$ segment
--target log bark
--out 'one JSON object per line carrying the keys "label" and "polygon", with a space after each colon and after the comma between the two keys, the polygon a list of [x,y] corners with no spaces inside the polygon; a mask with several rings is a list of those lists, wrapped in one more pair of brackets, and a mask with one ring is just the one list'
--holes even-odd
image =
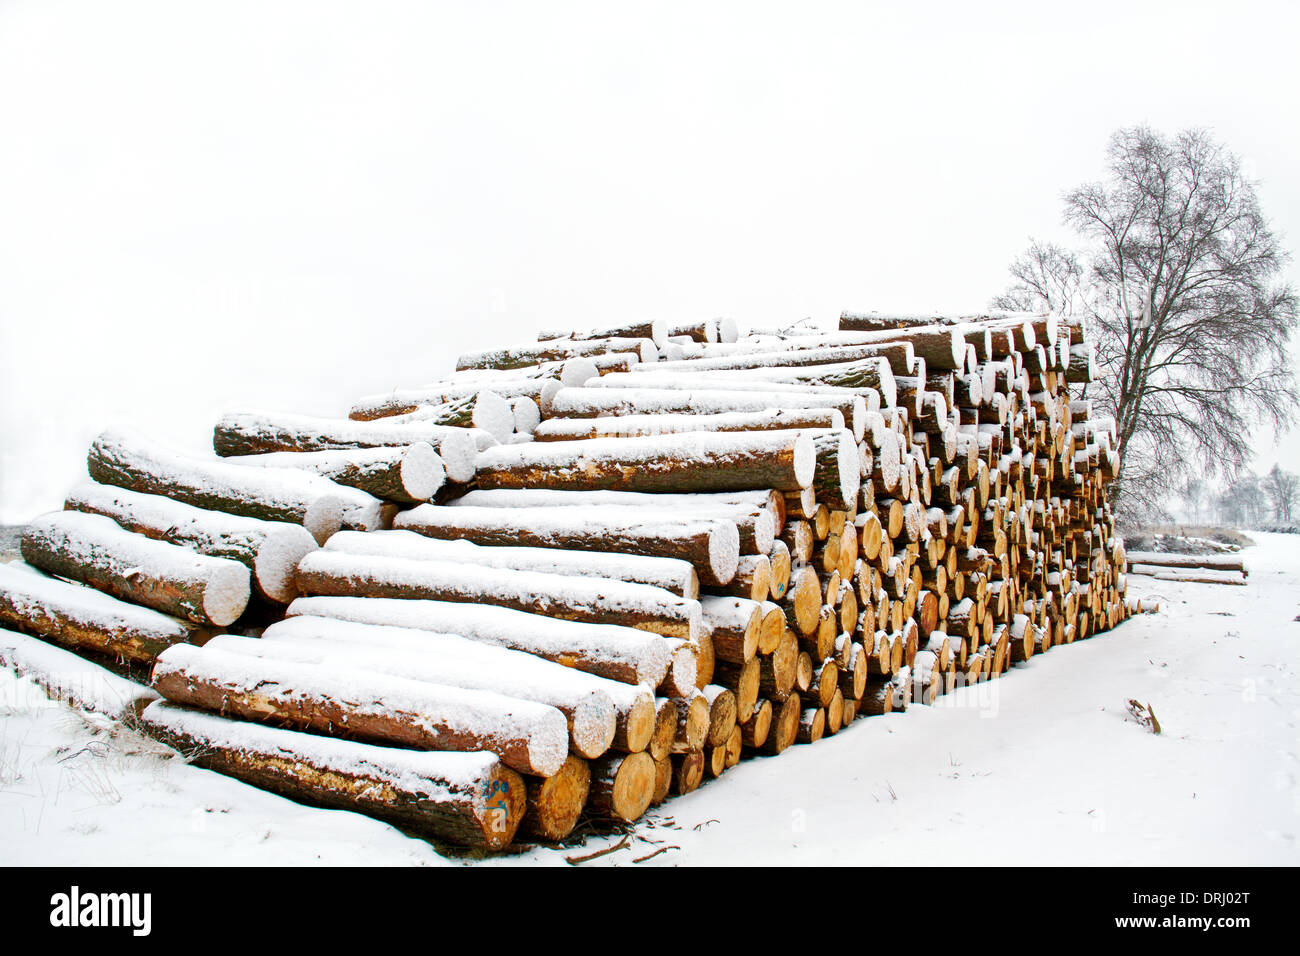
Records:
{"label": "log bark", "polygon": [[422,441],[407,446],[310,452],[274,452],[265,454],[227,457],[226,462],[252,467],[297,469],[329,479],[341,485],[357,489],[381,499],[406,504],[414,504],[429,501],[445,482],[446,472],[441,460],[430,444]]}
{"label": "log bark", "polygon": [[641,362],[655,362],[658,358],[658,349],[650,338],[623,338],[611,337],[581,341],[559,339],[537,344],[462,354],[455,363],[457,371],[472,369],[514,369],[546,362],[563,361],[572,358],[622,352],[635,352]]}
{"label": "log bark", "polygon": [[432,538],[467,540],[480,545],[509,545],[594,551],[682,559],[694,566],[701,582],[713,586],[726,585],[734,576],[739,556],[739,534],[734,524],[723,520],[685,515],[677,519],[648,521],[632,509],[616,514],[606,512],[598,516],[586,516],[577,510],[548,508],[511,509],[420,505],[395,517],[394,528],[414,531]]}
{"label": "log bark", "polygon": [[214,451],[221,457],[287,452],[311,452],[352,449],[399,447],[425,442],[435,448],[449,481],[463,483],[473,480],[477,451],[497,442],[487,433],[469,429],[441,426],[426,422],[366,422],[278,413],[249,411],[225,414],[214,428]]}
{"label": "log bark", "polygon": [[317,546],[315,539],[300,525],[249,518],[197,508],[160,495],[142,494],[125,489],[87,482],[75,487],[65,501],[65,509],[106,516],[128,531],[189,549],[208,556],[238,561],[249,569],[258,593],[270,601],[285,604],[298,595],[294,574],[298,561]]}
{"label": "log bark", "polygon": [[494,850],[503,849],[512,842],[525,811],[525,787],[522,778],[489,753],[430,753],[364,744],[231,720],[159,701],[145,710],[141,723],[148,734],[186,755],[191,762],[298,801],[333,809],[360,811],[445,843]]}
{"label": "log bark", "polygon": [[693,600],[699,597],[699,580],[693,566],[684,560],[581,550],[505,546],[483,547],[469,541],[432,538],[405,529],[370,533],[338,532],[327,542],[326,550],[352,554],[372,555],[422,560],[451,561],[468,565],[538,572],[583,578],[599,578],[661,588],[681,598]]}
{"label": "log bark", "polygon": [[815,462],[811,440],[798,431],[729,433],[694,433],[643,438],[614,438],[572,442],[539,442],[498,446],[479,454],[477,480],[480,488],[547,488],[561,490],[610,490],[660,492],[717,492],[761,489],[798,490],[811,484]]}
{"label": "log bark", "polygon": [[366,742],[424,750],[491,751],[513,770],[531,775],[550,776],[559,771],[568,753],[569,733],[564,716],[555,708],[491,692],[441,686],[413,680],[330,667],[287,663],[179,645],[160,654],[152,672],[152,687],[167,700],[246,720],[268,723]]}
{"label": "log bark", "polygon": [[593,675],[628,684],[658,687],[669,667],[669,648],[662,637],[629,628],[564,621],[496,606],[415,600],[345,597],[298,597],[286,610],[288,616],[312,615],[366,623],[383,624],[459,635],[473,640],[521,650]]}
{"label": "log bark", "polygon": [[20,548],[26,563],[54,575],[78,581],[122,599],[205,626],[224,627],[234,622],[246,609],[251,594],[249,569],[236,561],[204,555],[179,546],[130,533],[110,519],[93,513],[54,512],[34,520],[24,531]]}
{"label": "log bark", "polygon": [[[92,480],[142,493],[162,495],[201,508],[272,521],[284,521],[305,526],[320,544],[341,527],[345,507],[359,509],[357,521],[367,531],[382,525],[379,500],[353,489],[346,489],[322,477],[284,469],[255,472],[234,465],[182,456],[133,433],[110,430],[100,434],[92,443],[86,464]],[[369,499],[373,506],[357,505]]]}
{"label": "log bark", "polygon": [[774,431],[794,429],[829,428],[844,428],[846,424],[841,413],[833,408],[778,408],[771,410],[709,414],[642,414],[587,418],[551,418],[540,423],[531,433],[536,441],[567,441],[603,438],[639,437],[701,431],[724,432]]}
{"label": "log bark", "polygon": [[618,625],[694,641],[701,635],[703,626],[698,603],[646,585],[535,572],[464,565],[452,562],[351,554],[321,549],[304,557],[297,569],[298,588],[306,595],[415,599],[494,605],[570,621]]}
{"label": "log bark", "polygon": [[215,633],[213,629],[204,627],[120,600],[92,588],[0,565],[0,625],[50,641],[76,651],[88,651],[123,660],[150,663],[163,651],[175,644],[186,643],[203,644]]}

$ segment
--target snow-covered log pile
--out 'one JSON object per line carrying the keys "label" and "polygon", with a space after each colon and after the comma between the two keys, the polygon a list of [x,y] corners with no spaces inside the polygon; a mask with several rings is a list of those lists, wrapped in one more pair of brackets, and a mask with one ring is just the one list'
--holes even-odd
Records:
{"label": "snow-covered log pile", "polygon": [[1193,583],[1212,583],[1230,585],[1244,585],[1249,573],[1241,557],[1219,554],[1193,554],[1147,551],[1129,551],[1126,556],[1128,573],[1153,577],[1157,579]]}
{"label": "snow-covered log pile", "polygon": [[[154,661],[152,688],[166,699],[144,710],[143,725],[219,770],[306,801],[374,813],[446,842],[498,850],[517,838],[565,839],[581,818],[630,823],[673,793],[687,793],[751,755],[771,755],[999,674],[1034,655],[1110,627],[1141,608],[1124,604],[1125,555],[1104,492],[1115,472],[1114,427],[1069,391],[1094,373],[1084,328],[1050,316],[929,317],[844,314],[837,331],[739,335],[732,323],[642,324],[541,332],[537,342],[464,356],[442,381],[357,400],[346,420],[248,412],[225,415],[213,435],[218,461],[184,462],[142,442],[109,434],[91,450],[92,485],[73,492],[64,515],[32,526],[29,562],[88,588],[14,571],[0,577],[0,622],[86,648],[86,620],[99,620],[102,649]],[[260,612],[237,613],[249,600],[225,566],[237,567]]]}

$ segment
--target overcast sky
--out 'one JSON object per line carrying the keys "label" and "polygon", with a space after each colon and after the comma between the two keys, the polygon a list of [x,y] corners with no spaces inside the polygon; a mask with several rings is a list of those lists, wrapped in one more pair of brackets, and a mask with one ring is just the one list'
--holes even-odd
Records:
{"label": "overcast sky", "polygon": [[[219,412],[241,406],[341,415],[358,395],[426,382],[450,368],[458,352],[531,340],[537,328],[659,317],[680,320],[729,315],[743,327],[812,317],[828,325],[844,308],[959,311],[983,308],[1006,284],[1006,266],[1033,236],[1062,239],[1061,193],[1103,173],[1105,144],[1114,128],[1144,122],[1166,132],[1205,125],[1248,163],[1265,212],[1293,251],[1300,236],[1295,51],[1300,5],[1286,3],[892,4],[213,2],[174,0],[0,2],[0,522],[55,508],[84,471],[84,450],[99,428],[121,422],[190,448],[207,448]],[[1300,451],[1291,437],[1281,460],[1300,470]]]}

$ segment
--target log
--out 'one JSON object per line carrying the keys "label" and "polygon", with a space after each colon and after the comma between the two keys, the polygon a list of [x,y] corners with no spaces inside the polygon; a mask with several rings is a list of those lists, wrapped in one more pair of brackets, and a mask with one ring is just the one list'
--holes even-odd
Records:
{"label": "log", "polygon": [[[439,426],[483,429],[499,441],[507,441],[514,429],[514,414],[508,399],[520,396],[504,396],[489,387],[468,395],[460,397],[444,393],[439,401],[411,401],[416,396],[399,393],[363,399],[350,409],[349,418],[356,421],[369,421],[397,415],[413,416],[410,420],[426,421]],[[521,393],[523,398],[537,399],[546,393],[543,385],[534,395],[531,388]]]}
{"label": "log", "polygon": [[617,581],[468,565],[447,561],[352,554],[331,550],[319,550],[302,558],[297,571],[298,588],[307,595],[418,599],[494,605],[565,620],[599,624],[616,624],[667,636],[697,640],[703,629],[699,605],[659,588]]}
{"label": "log", "polygon": [[584,516],[599,518],[603,515],[619,517],[619,509],[634,508],[641,516],[678,517],[688,514],[727,520],[735,523],[740,537],[741,554],[758,555],[770,552],[776,532],[775,492],[764,491],[685,494],[608,491],[572,491],[537,489],[496,489],[472,491],[447,503],[453,507],[541,508],[563,507],[582,508]]}
{"label": "log", "polygon": [[671,754],[676,737],[678,717],[676,701],[668,697],[656,697],[654,701],[655,707],[655,723],[653,733],[646,750],[656,762],[666,759]]}
{"label": "log", "polygon": [[667,342],[670,334],[668,325],[662,320],[657,319],[645,322],[635,322],[604,328],[584,330],[566,330],[552,329],[539,331],[537,337],[538,342],[557,340],[587,341],[601,339],[618,338],[651,339],[658,348],[662,348]]}
{"label": "log", "polygon": [[641,752],[628,755],[608,756],[592,762],[589,793],[586,814],[594,818],[632,823],[641,817],[649,807],[656,789],[657,775],[655,762],[648,753]]}
{"label": "log", "polygon": [[190,762],[298,801],[333,809],[364,812],[406,829],[451,844],[499,851],[511,843],[524,814],[526,797],[523,780],[491,753],[423,752],[347,741],[233,720],[159,701],[146,708],[141,720],[146,733],[186,755]]}
{"label": "log", "polygon": [[[197,507],[271,521],[282,521],[303,525],[320,544],[341,527],[345,507],[359,512],[355,523],[375,529],[381,525],[379,500],[353,489],[346,489],[324,478],[288,469],[267,469],[256,472],[233,465],[182,456],[133,433],[109,430],[100,434],[91,445],[87,462],[88,474],[95,481],[143,493],[162,495]],[[358,506],[368,498],[373,502],[373,508]]]}
{"label": "log", "polygon": [[213,444],[216,454],[223,457],[285,452],[306,453],[333,450],[397,447],[423,442],[432,446],[438,455],[449,481],[464,483],[474,478],[475,461],[480,445],[487,447],[497,441],[484,432],[423,422],[366,422],[257,411],[244,411],[224,414],[215,427]]}
{"label": "log", "polygon": [[742,664],[733,664],[723,661],[718,661],[715,669],[714,682],[733,691],[736,698],[737,718],[741,723],[749,719],[758,700],[761,674],[760,662],[756,657]]}
{"label": "log", "polygon": [[429,443],[421,441],[407,446],[310,452],[275,452],[263,454],[226,457],[225,462],[253,467],[298,469],[327,478],[339,484],[363,491],[378,498],[406,504],[414,504],[430,500],[444,484],[446,473],[441,460]]}
{"label": "log", "polygon": [[539,442],[498,446],[479,454],[476,480],[481,488],[548,488],[560,490],[610,490],[660,492],[712,492],[762,489],[797,490],[811,484],[815,462],[811,440],[798,431],[726,433],[693,433],[642,438],[610,438],[571,442]]}
{"label": "log", "polygon": [[163,651],[174,644],[185,643],[203,644],[215,631],[113,597],[92,588],[47,577],[37,572],[20,570],[17,565],[0,564],[0,625],[33,635],[79,652],[93,652],[122,660],[151,663]]}
{"label": "log", "polygon": [[395,517],[394,528],[414,531],[432,538],[467,540],[480,545],[503,545],[584,550],[680,559],[694,565],[701,582],[714,586],[726,585],[734,576],[739,556],[739,534],[733,522],[687,515],[676,519],[648,521],[634,509],[620,509],[618,513],[603,510],[599,516],[589,516],[574,509],[537,508],[513,509],[420,505]]}
{"label": "log", "polygon": [[639,437],[687,432],[740,432],[819,428],[845,428],[845,422],[841,413],[835,408],[774,408],[751,412],[734,412],[711,414],[642,414],[587,418],[551,418],[540,423],[532,432],[536,441],[567,441],[603,438]]}
{"label": "log", "polygon": [[858,448],[849,430],[812,432],[816,461],[812,484],[819,502],[834,510],[848,511],[855,509],[861,479]]}
{"label": "log", "polygon": [[705,757],[702,751],[689,751],[672,755],[673,771],[673,792],[679,795],[684,795],[692,792],[700,786],[704,780],[705,766]]}
{"label": "log", "polygon": [[529,775],[548,776],[558,773],[568,754],[569,734],[564,716],[555,708],[486,691],[456,688],[344,668],[257,659],[178,644],[159,655],[152,674],[152,687],[167,700],[251,721],[266,722],[364,742],[426,750],[491,751],[510,768]]}
{"label": "log", "polygon": [[249,569],[258,594],[283,605],[298,595],[294,574],[298,561],[317,546],[315,539],[302,525],[266,521],[202,509],[159,495],[143,494],[117,487],[86,482],[74,488],[65,501],[65,509],[106,516],[128,531],[214,557],[238,561]]}
{"label": "log", "polygon": [[526,782],[526,808],[520,828],[521,833],[542,840],[554,842],[563,840],[569,836],[576,826],[586,802],[590,786],[590,769],[587,761],[570,754],[558,774],[545,778],[528,778]]}
{"label": "log", "polygon": [[431,538],[405,529],[367,533],[339,531],[326,543],[326,550],[345,553],[455,562],[468,565],[588,578],[600,578],[661,588],[679,597],[693,600],[699,596],[699,580],[693,566],[684,560],[600,552],[527,547],[484,547],[468,541]]}
{"label": "log", "polygon": [[743,745],[756,749],[761,748],[765,745],[770,735],[773,719],[773,707],[770,701],[763,699],[756,704],[751,716],[740,724]]}
{"label": "log", "polygon": [[285,612],[289,616],[308,615],[450,633],[474,640],[520,650],[612,681],[656,687],[661,683],[669,667],[669,648],[661,637],[630,628],[565,621],[496,606],[415,600],[344,597],[309,597],[296,599]]}
{"label": "log", "polygon": [[244,612],[250,597],[250,570],[236,561],[204,555],[179,546],[130,533],[110,519],[93,513],[55,512],[36,519],[25,528],[20,545],[24,560],[30,565],[60,577],[78,581],[122,599],[202,625],[220,627],[230,625]]}
{"label": "log", "polygon": [[457,360],[456,371],[471,369],[512,369],[548,362],[562,361],[576,357],[588,357],[607,353],[634,352],[641,362],[655,362],[658,358],[658,349],[650,338],[611,337],[581,341],[560,339],[508,348],[462,354]]}
{"label": "log", "polygon": [[[690,415],[713,416],[741,413],[765,413],[777,409],[816,409],[823,418],[827,409],[837,409],[856,440],[864,434],[866,407],[862,397],[850,391],[804,390],[778,391],[773,385],[759,390],[734,390],[694,387],[633,387],[627,382],[620,382],[620,387],[609,387],[609,376],[601,380],[600,387],[566,388],[557,393],[551,404],[551,416],[562,419],[593,419],[623,416],[664,415]],[[689,386],[690,376],[683,376],[684,381],[676,384]],[[649,379],[648,375],[628,374],[632,377]]]}
{"label": "log", "polygon": [[673,702],[676,712],[676,722],[674,740],[672,753],[699,752],[704,747],[710,727],[710,709],[708,699],[705,694],[697,690],[689,695],[675,698]]}
{"label": "log", "polygon": [[704,628],[711,638],[715,659],[741,665],[755,657],[764,615],[763,607],[759,602],[738,598],[706,595],[699,600]]}
{"label": "log", "polygon": [[1210,569],[1218,571],[1235,571],[1248,575],[1243,559],[1238,556],[1215,554],[1189,554],[1135,551],[1127,551],[1126,558],[1128,566],[1139,565],[1157,566],[1164,568],[1199,569]]}
{"label": "log", "polygon": [[709,725],[705,743],[713,747],[724,747],[737,723],[737,713],[735,693],[722,685],[711,684],[702,689],[709,706]]}
{"label": "log", "polygon": [[53,700],[64,700],[76,708],[101,714],[134,727],[142,710],[159,697],[146,686],[125,678],[74,653],[28,635],[0,628],[0,666],[33,681]]}
{"label": "log", "polygon": [[778,755],[797,741],[802,708],[799,694],[793,692],[775,712],[767,739],[763,746],[764,751],[772,755]]}
{"label": "log", "polygon": [[298,663],[342,666],[448,686],[491,691],[554,707],[564,714],[569,728],[571,750],[585,758],[600,757],[612,744],[616,731],[616,698],[624,685],[582,673],[529,654],[476,642],[454,635],[298,615],[269,626],[260,640],[230,635],[219,636],[207,644],[208,649]]}

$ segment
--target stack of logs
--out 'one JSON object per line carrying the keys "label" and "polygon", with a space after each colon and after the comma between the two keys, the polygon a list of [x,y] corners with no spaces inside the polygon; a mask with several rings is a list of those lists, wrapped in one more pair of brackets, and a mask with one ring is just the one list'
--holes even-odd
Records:
{"label": "stack of logs", "polygon": [[446,380],[358,401],[345,420],[246,411],[222,417],[213,435],[218,459],[189,459],[129,433],[105,433],[90,448],[90,483],[73,491],[64,511],[36,520],[22,541],[29,570],[0,569],[0,623],[76,648],[149,665],[158,700],[142,709],[141,726],[206,765],[307,802],[368,812],[444,842],[500,850],[522,833],[546,841],[566,838],[582,817],[631,823],[671,793],[686,794],[753,754],[771,755],[999,674],[1034,655],[1112,627],[1138,608],[1124,602],[1125,554],[1104,491],[1117,469],[1113,426],[1069,390],[1095,374],[1082,326],[1047,314],[950,317],[843,314],[837,332],[770,331],[741,338],[732,323],[648,324],[541,334],[536,344],[463,356]]}

